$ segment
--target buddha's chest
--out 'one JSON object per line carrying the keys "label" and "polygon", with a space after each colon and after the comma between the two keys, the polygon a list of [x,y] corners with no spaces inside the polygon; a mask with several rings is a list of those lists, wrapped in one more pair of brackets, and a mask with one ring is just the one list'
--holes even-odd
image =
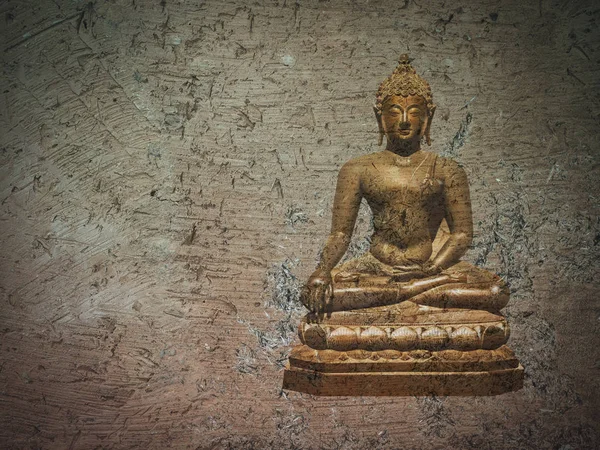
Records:
{"label": "buddha's chest", "polygon": [[443,180],[439,178],[427,167],[400,167],[383,165],[373,165],[366,173],[361,186],[365,198],[372,204],[378,204],[392,206],[397,205],[405,207],[413,206],[418,208],[433,204],[438,204],[443,195],[444,185]]}

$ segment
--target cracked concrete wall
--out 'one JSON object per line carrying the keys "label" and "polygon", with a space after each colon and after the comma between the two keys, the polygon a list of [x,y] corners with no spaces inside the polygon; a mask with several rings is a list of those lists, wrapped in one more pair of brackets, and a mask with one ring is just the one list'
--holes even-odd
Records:
{"label": "cracked concrete wall", "polygon": [[[4,448],[465,448],[599,448],[598,251],[600,239],[598,196],[600,13],[594,1],[379,1],[131,1],[45,1],[2,2],[0,100],[0,336],[0,439]],[[501,274],[510,284],[513,298],[505,311],[513,328],[510,344],[526,369],[525,389],[494,398],[319,398],[281,391],[281,366],[302,310],[293,304],[299,284],[312,270],[328,229],[336,174],[345,160],[377,149],[377,130],[371,108],[378,84],[394,69],[399,53],[409,52],[419,73],[430,81],[438,107],[432,131],[433,150],[453,156],[464,165],[471,183],[476,235],[468,260]],[[368,210],[362,208],[354,251],[362,251],[369,224]]]}

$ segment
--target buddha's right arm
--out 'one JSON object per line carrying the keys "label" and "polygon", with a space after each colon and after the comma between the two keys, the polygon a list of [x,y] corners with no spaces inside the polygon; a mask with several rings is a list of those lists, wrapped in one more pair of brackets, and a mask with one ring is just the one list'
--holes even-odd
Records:
{"label": "buddha's right arm", "polygon": [[341,259],[345,253],[349,245],[352,236],[339,232],[336,233],[331,233],[328,238],[322,253],[321,259],[317,267],[318,270],[322,270],[330,272]]}
{"label": "buddha's right arm", "polygon": [[331,231],[325,245],[317,270],[327,271],[331,271],[344,255],[350,243],[360,204],[362,199],[361,184],[361,166],[355,161],[349,161],[340,170],[338,177],[332,212],[332,224]]}

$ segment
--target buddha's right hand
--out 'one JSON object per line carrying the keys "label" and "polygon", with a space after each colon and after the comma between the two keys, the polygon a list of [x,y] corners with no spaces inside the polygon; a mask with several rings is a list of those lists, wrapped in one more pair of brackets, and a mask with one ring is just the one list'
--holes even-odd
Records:
{"label": "buddha's right hand", "polygon": [[300,297],[301,301],[310,311],[318,316],[322,316],[325,313],[331,314],[330,310],[333,291],[332,279],[330,271],[319,269],[312,274],[304,287]]}

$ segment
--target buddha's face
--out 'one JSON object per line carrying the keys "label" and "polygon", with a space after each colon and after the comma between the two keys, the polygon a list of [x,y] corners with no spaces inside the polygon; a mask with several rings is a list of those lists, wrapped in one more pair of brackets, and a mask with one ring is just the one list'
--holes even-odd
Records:
{"label": "buddha's face", "polygon": [[406,97],[393,95],[386,98],[382,106],[381,117],[381,126],[389,141],[398,143],[410,141],[420,140],[428,115],[427,107],[424,98],[420,96],[408,96]]}

